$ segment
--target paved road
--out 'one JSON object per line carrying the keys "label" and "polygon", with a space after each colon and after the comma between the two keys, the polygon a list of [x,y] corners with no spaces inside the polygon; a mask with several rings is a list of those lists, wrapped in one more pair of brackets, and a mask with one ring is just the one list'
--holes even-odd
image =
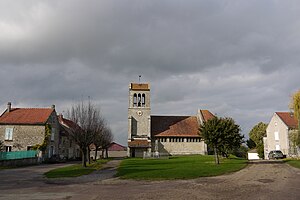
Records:
{"label": "paved road", "polygon": [[108,169],[93,174],[81,180],[87,180],[82,184],[71,179],[63,180],[50,181],[42,177],[42,174],[50,169],[58,166],[50,165],[29,167],[9,170],[4,170],[0,171],[0,199],[92,199],[187,199],[241,199],[245,200],[250,199],[300,199],[300,170],[291,167],[281,162],[263,162],[253,163],[241,171],[231,174],[222,176],[189,180],[167,181],[143,181],[121,180],[117,178],[112,178],[115,172],[114,167],[119,164],[117,160],[108,165]]}

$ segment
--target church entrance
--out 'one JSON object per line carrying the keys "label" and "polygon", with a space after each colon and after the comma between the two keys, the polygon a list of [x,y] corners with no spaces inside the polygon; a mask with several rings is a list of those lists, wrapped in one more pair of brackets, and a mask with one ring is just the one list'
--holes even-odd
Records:
{"label": "church entrance", "polygon": [[135,148],[132,148],[131,151],[131,157],[135,157]]}

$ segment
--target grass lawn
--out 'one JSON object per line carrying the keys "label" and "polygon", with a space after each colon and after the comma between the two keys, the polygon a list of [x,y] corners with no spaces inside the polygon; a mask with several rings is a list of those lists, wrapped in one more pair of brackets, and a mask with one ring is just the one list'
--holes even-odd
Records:
{"label": "grass lawn", "polygon": [[81,164],[77,164],[60,168],[54,169],[49,171],[44,174],[47,178],[52,178],[71,177],[75,177],[89,174],[96,170],[97,170],[101,169],[102,165],[109,161],[109,159],[105,159],[103,160],[97,160],[96,162],[92,162],[89,166],[88,163],[86,168],[83,168]]}
{"label": "grass lawn", "polygon": [[300,160],[292,159],[289,159],[285,160],[285,162],[294,167],[299,168],[300,168]]}
{"label": "grass lawn", "polygon": [[118,170],[117,176],[126,179],[142,179],[151,180],[174,179],[190,179],[200,177],[215,176],[232,172],[237,171],[243,168],[247,165],[247,160],[235,158],[231,158],[227,159],[220,158],[220,165],[215,165],[214,156],[195,155],[193,156],[182,156],[170,157],[170,159],[151,159],[131,158],[123,160]]}

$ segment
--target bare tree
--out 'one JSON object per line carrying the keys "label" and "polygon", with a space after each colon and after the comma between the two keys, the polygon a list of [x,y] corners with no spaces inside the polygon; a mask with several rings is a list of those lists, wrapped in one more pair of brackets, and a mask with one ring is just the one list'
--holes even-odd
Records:
{"label": "bare tree", "polygon": [[93,143],[95,136],[103,126],[103,119],[101,115],[100,109],[95,106],[95,105],[90,102],[92,101],[85,102],[83,101],[79,103],[74,105],[68,112],[68,118],[77,124],[77,126],[73,127],[70,135],[74,140],[80,148],[82,153],[82,166],[86,167],[87,157],[89,145]]}
{"label": "bare tree", "polygon": [[[108,158],[108,148],[112,142],[113,140],[113,136],[111,131],[109,127],[105,127],[105,129],[103,131],[102,142],[101,146],[102,150],[102,157]],[[104,151],[106,152],[105,157],[104,155]]]}
{"label": "bare tree", "polygon": [[100,148],[103,142],[103,138],[104,132],[106,125],[103,124],[102,128],[100,129],[99,130],[94,136],[94,138],[93,143],[95,147],[95,156],[94,160],[96,161],[97,159],[97,155],[98,151]]}

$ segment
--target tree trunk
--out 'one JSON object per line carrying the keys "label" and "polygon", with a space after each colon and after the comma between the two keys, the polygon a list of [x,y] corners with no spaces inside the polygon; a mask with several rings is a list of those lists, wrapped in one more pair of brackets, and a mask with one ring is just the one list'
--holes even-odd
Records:
{"label": "tree trunk", "polygon": [[215,159],[215,163],[218,164],[219,164],[219,159],[216,145],[214,145],[214,149]]}
{"label": "tree trunk", "polygon": [[87,160],[89,164],[91,164],[90,153],[90,148],[88,146],[87,151]]}
{"label": "tree trunk", "polygon": [[95,146],[95,156],[94,161],[98,160],[97,159],[97,154],[98,148],[99,147]]}
{"label": "tree trunk", "polygon": [[106,158],[108,158],[108,148],[105,149],[106,153]]}
{"label": "tree trunk", "polygon": [[87,154],[86,148],[83,148],[81,149],[82,153],[82,167],[86,167],[86,152]]}

